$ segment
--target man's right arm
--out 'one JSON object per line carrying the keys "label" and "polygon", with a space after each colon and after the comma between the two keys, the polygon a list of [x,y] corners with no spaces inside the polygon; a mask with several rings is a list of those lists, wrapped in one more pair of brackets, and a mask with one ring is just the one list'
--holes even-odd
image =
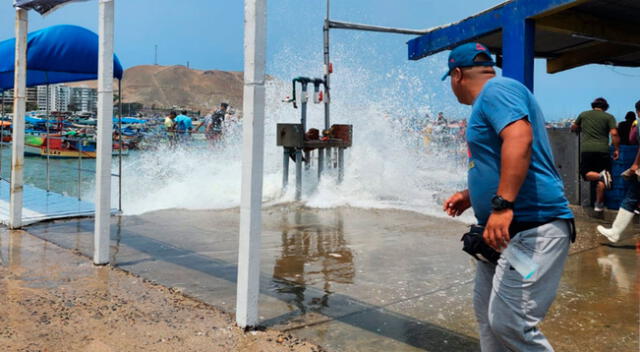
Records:
{"label": "man's right arm", "polygon": [[582,118],[582,114],[580,114],[576,120],[574,122],[571,127],[571,132],[579,132],[581,122]]}
{"label": "man's right arm", "polygon": [[617,128],[613,128],[610,130],[611,140],[612,138],[612,143],[614,147],[613,160],[617,160],[619,158],[620,138]]}

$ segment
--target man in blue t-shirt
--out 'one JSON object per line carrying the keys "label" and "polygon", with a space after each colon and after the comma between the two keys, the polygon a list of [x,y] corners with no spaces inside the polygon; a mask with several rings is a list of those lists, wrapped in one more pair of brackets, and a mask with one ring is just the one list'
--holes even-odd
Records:
{"label": "man in blue t-shirt", "polygon": [[449,56],[449,70],[443,79],[450,76],[452,89],[460,103],[473,106],[466,134],[469,150],[468,189],[454,194],[444,203],[444,209],[450,216],[457,216],[472,206],[479,225],[484,226],[483,238],[485,243],[499,252],[508,246],[524,254],[539,266],[533,276],[525,278],[512,268],[507,259],[501,256],[497,263],[478,261],[474,293],[474,306],[480,330],[482,351],[553,351],[546,337],[538,330],[538,326],[554,299],[565,261],[573,232],[573,217],[564,194],[562,182],[555,168],[543,114],[533,95],[524,85],[510,78],[495,77],[494,62],[488,49],[480,43],[468,43],[455,48]]}
{"label": "man in blue t-shirt", "polygon": [[175,125],[175,129],[179,137],[183,140],[187,139],[189,135],[193,128],[192,119],[187,115],[187,111],[183,110],[180,115],[177,116],[174,120]]}

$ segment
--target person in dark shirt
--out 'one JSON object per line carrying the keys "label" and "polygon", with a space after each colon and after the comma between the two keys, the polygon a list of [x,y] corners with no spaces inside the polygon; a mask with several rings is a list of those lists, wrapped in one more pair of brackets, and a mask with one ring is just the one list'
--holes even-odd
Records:
{"label": "person in dark shirt", "polygon": [[206,126],[205,128],[205,132],[207,139],[212,140],[218,139],[222,132],[222,125],[225,119],[229,105],[224,102],[220,104],[220,108],[213,112],[209,119],[205,122]]}
{"label": "person in dark shirt", "polygon": [[[595,212],[600,212],[604,211],[604,204],[605,190],[611,188],[612,182],[612,177],[610,173],[612,165],[611,159],[617,160],[619,155],[619,142],[620,140],[614,116],[606,112],[609,106],[606,100],[600,97],[594,100],[591,105],[593,109],[581,113],[575,121],[571,128],[573,132],[580,131],[580,173],[586,181],[596,182],[596,197],[594,208]],[[613,155],[610,157],[609,148],[609,135],[614,148]]]}
{"label": "person in dark shirt", "polygon": [[625,117],[625,121],[620,122],[618,125],[618,131],[620,138],[620,145],[626,145],[635,144],[630,141],[629,137],[632,125],[636,118],[636,114],[632,111],[628,111]]}

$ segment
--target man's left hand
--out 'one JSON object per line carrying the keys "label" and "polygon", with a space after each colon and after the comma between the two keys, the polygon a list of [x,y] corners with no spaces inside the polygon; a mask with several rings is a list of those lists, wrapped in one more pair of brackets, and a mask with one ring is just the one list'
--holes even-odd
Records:
{"label": "man's left hand", "polygon": [[498,251],[506,247],[510,239],[509,228],[513,219],[513,209],[504,209],[506,210],[494,211],[489,218],[483,234],[484,241],[491,247]]}

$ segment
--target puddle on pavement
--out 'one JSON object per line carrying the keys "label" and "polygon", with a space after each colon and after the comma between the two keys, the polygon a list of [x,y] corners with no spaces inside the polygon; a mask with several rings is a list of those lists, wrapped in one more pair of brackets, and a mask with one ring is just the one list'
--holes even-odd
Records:
{"label": "puddle on pavement", "polygon": [[[468,257],[460,251],[459,237],[466,227],[459,223],[412,213],[392,210],[334,209],[319,210],[287,206],[265,208],[262,243],[261,320],[265,325],[288,331],[331,349],[342,351],[478,351],[471,297],[474,268]],[[170,210],[116,219],[112,227],[112,255],[114,263],[126,270],[166,286],[176,288],[189,295],[233,313],[235,302],[238,210],[208,211]],[[557,300],[542,328],[559,351],[612,350],[605,346],[634,350],[638,349],[638,256],[633,245],[617,248],[599,246],[598,240],[588,236],[579,236],[582,252],[570,256]],[[91,220],[79,220],[36,225],[29,228],[30,232],[66,247],[91,254],[93,226]]]}

